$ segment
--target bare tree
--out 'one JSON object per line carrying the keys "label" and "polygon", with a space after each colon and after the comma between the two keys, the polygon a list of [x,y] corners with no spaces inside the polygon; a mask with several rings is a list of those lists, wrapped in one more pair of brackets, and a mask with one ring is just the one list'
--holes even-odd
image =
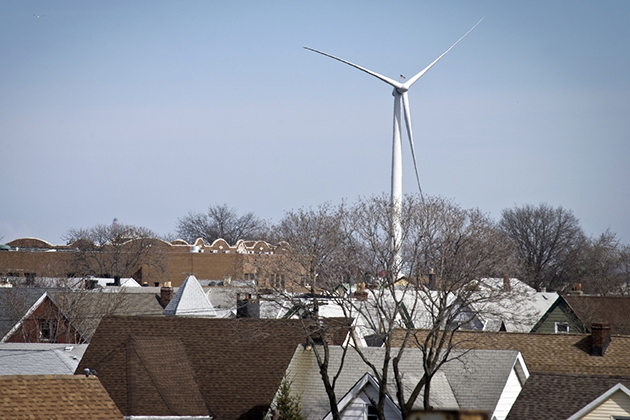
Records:
{"label": "bare tree", "polygon": [[221,238],[234,245],[239,239],[248,240],[264,239],[265,233],[265,223],[258,218],[251,212],[239,216],[235,210],[228,207],[227,204],[210,206],[206,214],[193,212],[178,220],[176,228],[176,233],[180,238],[192,244],[196,239],[201,238],[205,241],[210,244],[216,240]]}
{"label": "bare tree", "polygon": [[[510,270],[511,242],[506,240],[493,220],[476,209],[466,210],[444,198],[411,196],[406,197],[399,217],[402,222],[401,242],[392,244],[393,231],[391,203],[388,196],[361,199],[348,208],[326,205],[313,209],[290,212],[275,228],[276,238],[287,242],[280,250],[282,257],[273,259],[303,278],[307,293],[297,296],[285,287],[276,287],[276,296],[289,304],[303,321],[302,327],[316,359],[328,398],[333,418],[339,419],[336,383],[343,369],[346,352],[355,350],[379,385],[379,395],[370,401],[383,420],[388,387],[395,383],[396,397],[404,418],[415,406],[418,399],[428,408],[432,379],[442,366],[455,358],[450,351],[455,347],[454,332],[475,323],[479,309],[487,303],[509,298],[510,292],[500,288],[482,288],[479,280],[484,277],[501,277]],[[354,332],[350,334],[352,346],[343,346],[340,364],[330,362],[330,349],[322,338],[331,334],[331,330],[323,327],[325,314],[334,305],[342,315],[354,321]],[[423,355],[421,376],[413,384],[400,368],[405,349],[411,346],[419,347]],[[377,361],[362,351],[364,339],[383,346],[382,358]],[[338,292],[340,283],[356,286],[354,293]],[[418,334],[418,328],[422,328],[429,334]],[[399,263],[397,255],[402,255],[403,263]]]}
{"label": "bare tree", "polygon": [[[280,244],[273,258],[267,259],[267,263],[260,266],[260,275],[270,278],[269,285],[273,288],[275,301],[287,311],[291,310],[300,321],[300,325],[309,346],[313,351],[330,405],[333,419],[340,420],[340,414],[337,406],[336,383],[343,368],[343,363],[348,347],[344,347],[338,368],[332,369],[330,362],[330,344],[341,331],[345,336],[349,330],[348,324],[351,314],[344,312],[341,320],[324,319],[320,311],[320,306],[331,304],[339,297],[330,293],[336,286],[348,279],[347,267],[348,246],[344,229],[344,206],[335,207],[327,203],[314,208],[302,209],[287,212],[282,220],[272,228],[272,239]],[[278,275],[282,276],[282,281],[274,281]]]}
{"label": "bare tree", "polygon": [[627,285],[630,280],[630,273],[627,268],[630,267],[630,247],[622,244],[613,232],[607,230],[598,237],[590,239],[583,253],[582,264],[582,272],[581,281],[584,292],[591,294],[597,294],[602,296],[611,295],[623,295],[627,294]]}
{"label": "bare tree", "polygon": [[[346,301],[383,343],[383,358],[378,366],[362,354],[360,346],[356,342],[354,347],[369,367],[380,388],[378,399],[372,402],[380,418],[384,418],[385,391],[391,380],[396,384],[396,397],[404,419],[409,414],[422,392],[423,407],[429,408],[430,385],[434,376],[444,364],[453,359],[451,352],[455,345],[453,338],[455,331],[474,322],[477,308],[488,302],[506,297],[504,290],[480,290],[479,280],[484,277],[503,275],[508,269],[510,246],[501,236],[494,221],[476,209],[466,210],[444,198],[407,196],[404,200],[400,219],[403,223],[401,244],[389,245],[393,233],[391,207],[388,197],[378,197],[359,201],[350,213],[353,237],[364,258],[363,272],[373,274],[372,285],[367,285],[365,298]],[[399,368],[405,349],[412,345],[421,348],[423,371],[419,380],[410,386],[403,383],[404,373]],[[397,246],[402,251],[403,265],[396,263]],[[423,328],[429,334],[417,335],[417,328]]]}
{"label": "bare tree", "polygon": [[141,280],[143,269],[150,271],[157,278],[165,272],[166,261],[161,247],[162,243],[152,231],[146,228],[115,223],[111,225],[100,224],[89,228],[72,228],[62,238],[76,249],[70,263],[77,276],[92,276],[114,278],[115,282],[123,277],[138,277],[137,280]]}
{"label": "bare tree", "polygon": [[579,258],[584,246],[586,239],[577,219],[572,212],[561,207],[555,208],[546,204],[541,204],[538,206],[526,205],[503,210],[500,225],[503,231],[514,241],[517,251],[517,256],[520,268],[518,274],[520,278],[538,290],[545,288],[552,290],[561,290],[569,286],[579,273]]}

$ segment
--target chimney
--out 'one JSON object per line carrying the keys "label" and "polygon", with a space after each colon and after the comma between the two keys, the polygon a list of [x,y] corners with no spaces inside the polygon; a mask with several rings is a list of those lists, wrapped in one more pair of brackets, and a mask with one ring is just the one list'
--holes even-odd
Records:
{"label": "chimney", "polygon": [[367,293],[365,290],[365,283],[358,283],[356,289],[354,293],[354,296],[357,301],[367,301]]}
{"label": "chimney", "polygon": [[573,296],[580,296],[583,294],[581,286],[581,283],[576,283],[572,288],[572,289],[568,294],[568,295]]}
{"label": "chimney", "polygon": [[260,307],[258,299],[254,297],[248,293],[244,295],[244,298],[241,297],[241,294],[237,293],[237,318],[260,318]]}
{"label": "chimney", "polygon": [[591,330],[592,341],[591,350],[591,356],[603,356],[611,340],[610,329],[611,331],[611,323],[592,323]]}
{"label": "chimney", "polygon": [[173,297],[174,293],[173,294],[173,289],[171,286],[171,282],[165,282],[161,288],[160,299],[163,306],[164,307],[165,307],[169,304]]}
{"label": "chimney", "polygon": [[120,280],[121,280],[120,276],[114,276],[114,286],[120,286],[121,284]]}
{"label": "chimney", "polygon": [[503,290],[505,291],[509,291],[511,290],[511,286],[510,279],[508,275],[504,275],[503,282]]}
{"label": "chimney", "polygon": [[430,290],[436,290],[435,273],[433,268],[431,268],[429,272],[429,282],[428,286]]}

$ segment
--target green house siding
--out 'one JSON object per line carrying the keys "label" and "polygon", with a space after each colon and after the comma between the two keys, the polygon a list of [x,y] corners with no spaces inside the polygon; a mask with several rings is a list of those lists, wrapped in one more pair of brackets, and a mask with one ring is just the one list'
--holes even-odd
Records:
{"label": "green house siding", "polygon": [[587,330],[575,315],[564,299],[560,298],[555,304],[551,306],[547,312],[531,330],[532,333],[550,333],[552,334],[556,332],[556,322],[568,323],[569,327],[569,333],[587,333]]}

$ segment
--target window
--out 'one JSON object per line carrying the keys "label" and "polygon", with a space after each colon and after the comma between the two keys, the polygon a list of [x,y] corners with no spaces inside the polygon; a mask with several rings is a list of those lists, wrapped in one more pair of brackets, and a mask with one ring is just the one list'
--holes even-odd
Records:
{"label": "window", "polygon": [[56,320],[52,319],[39,319],[39,337],[40,341],[44,341],[55,342],[57,334],[57,324]]}
{"label": "window", "polygon": [[284,274],[271,274],[270,277],[270,286],[276,288],[284,288],[285,284],[285,279]]}
{"label": "window", "polygon": [[368,405],[367,408],[367,420],[378,420],[378,418],[377,409],[371,405]]}
{"label": "window", "polygon": [[569,333],[569,329],[570,330],[568,322],[555,322],[555,333]]}

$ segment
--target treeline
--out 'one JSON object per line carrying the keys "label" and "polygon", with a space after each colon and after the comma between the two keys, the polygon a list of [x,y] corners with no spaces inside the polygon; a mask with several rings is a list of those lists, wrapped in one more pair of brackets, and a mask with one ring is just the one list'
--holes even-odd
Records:
{"label": "treeline", "polygon": [[[321,285],[349,280],[358,282],[365,278],[387,275],[391,276],[426,277],[431,273],[448,279],[449,274],[502,277],[506,275],[518,278],[538,290],[567,291],[579,284],[585,293],[608,295],[617,294],[626,295],[630,271],[630,246],[620,242],[615,233],[608,230],[595,238],[587,236],[572,211],[546,204],[517,206],[503,210],[498,222],[477,209],[466,209],[443,197],[406,196],[401,217],[403,232],[399,251],[403,258],[402,273],[394,273],[387,260],[379,257],[379,249],[388,256],[392,246],[391,207],[387,196],[377,196],[335,206],[329,203],[317,207],[287,211],[282,219],[275,223],[266,222],[251,212],[242,214],[225,204],[211,205],[205,213],[191,212],[177,221],[174,233],[163,239],[182,239],[192,244],[198,237],[209,243],[221,238],[232,244],[239,240],[264,240],[277,244],[284,242],[313,265],[302,269],[311,271]],[[133,237],[159,237],[146,228],[115,224],[111,226],[100,225],[85,229],[70,229],[64,238],[69,244],[81,239],[99,245]]]}

